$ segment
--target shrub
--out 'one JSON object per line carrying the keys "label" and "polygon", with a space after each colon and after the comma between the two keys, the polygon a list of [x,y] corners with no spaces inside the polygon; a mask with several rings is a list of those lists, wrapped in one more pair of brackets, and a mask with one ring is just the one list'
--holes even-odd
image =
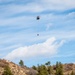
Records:
{"label": "shrub", "polygon": [[4,69],[4,71],[2,75],[13,75],[11,71],[9,66],[6,66]]}

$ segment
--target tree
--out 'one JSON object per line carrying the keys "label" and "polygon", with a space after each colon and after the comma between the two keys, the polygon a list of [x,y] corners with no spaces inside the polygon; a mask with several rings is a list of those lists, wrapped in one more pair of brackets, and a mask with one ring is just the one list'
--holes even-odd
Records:
{"label": "tree", "polygon": [[53,69],[51,65],[49,67],[48,65],[48,70],[47,70],[49,75],[53,74]]}
{"label": "tree", "polygon": [[23,60],[20,60],[19,64],[22,68],[24,65],[24,64]]}
{"label": "tree", "polygon": [[38,75],[48,75],[48,73],[47,69],[45,65],[40,65],[42,66],[38,66]]}
{"label": "tree", "polygon": [[45,62],[45,65],[50,66],[50,62],[49,60],[46,64]]}
{"label": "tree", "polygon": [[37,67],[33,65],[32,68],[35,70],[37,70]]}
{"label": "tree", "polygon": [[53,70],[51,64],[51,62],[49,60],[48,62],[44,64],[47,66],[47,70],[49,75],[52,74],[53,74]]}
{"label": "tree", "polygon": [[6,66],[4,69],[4,71],[2,75],[13,75],[9,67],[10,66]]}
{"label": "tree", "polygon": [[56,75],[63,75],[63,67],[61,62],[57,62],[56,65]]}

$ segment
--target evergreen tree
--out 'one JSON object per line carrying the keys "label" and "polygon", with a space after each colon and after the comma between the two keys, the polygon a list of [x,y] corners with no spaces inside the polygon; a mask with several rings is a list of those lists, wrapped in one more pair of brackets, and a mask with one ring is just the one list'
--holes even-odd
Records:
{"label": "evergreen tree", "polygon": [[60,67],[59,66],[59,63],[57,61],[56,63],[56,68]]}
{"label": "evergreen tree", "polygon": [[50,66],[50,62],[49,60],[46,64],[45,62],[45,65]]}
{"label": "evergreen tree", "polygon": [[37,67],[33,65],[32,68],[35,70],[37,70]]}
{"label": "evergreen tree", "polygon": [[24,64],[23,60],[20,60],[19,64],[22,68],[24,65]]}
{"label": "evergreen tree", "polygon": [[61,62],[57,62],[56,65],[56,75],[63,75],[63,67]]}
{"label": "evergreen tree", "polygon": [[9,67],[10,66],[6,66],[4,69],[4,71],[2,75],[13,75]]}
{"label": "evergreen tree", "polygon": [[48,66],[48,73],[49,75],[53,74],[53,70],[52,66]]}
{"label": "evergreen tree", "polygon": [[40,65],[42,66],[38,66],[38,75],[48,75],[48,73],[47,69],[45,65]]}

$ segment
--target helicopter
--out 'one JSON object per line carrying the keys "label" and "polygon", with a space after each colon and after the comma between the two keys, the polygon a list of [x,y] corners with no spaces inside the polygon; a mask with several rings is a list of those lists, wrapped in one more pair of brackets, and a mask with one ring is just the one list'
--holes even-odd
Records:
{"label": "helicopter", "polygon": [[36,19],[39,20],[40,18],[40,16],[37,16]]}
{"label": "helicopter", "polygon": [[36,35],[39,36],[39,34]]}

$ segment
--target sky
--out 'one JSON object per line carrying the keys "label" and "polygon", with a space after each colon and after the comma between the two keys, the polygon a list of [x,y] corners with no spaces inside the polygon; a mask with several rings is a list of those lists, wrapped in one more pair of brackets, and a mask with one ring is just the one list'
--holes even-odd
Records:
{"label": "sky", "polygon": [[[19,61],[22,60],[24,61],[24,64],[30,67],[34,65],[41,64],[42,64],[48,61],[51,61],[52,64],[54,64],[58,61],[62,62],[63,63],[75,63],[75,0],[0,0],[0,58],[2,59],[6,59],[13,62],[18,64]],[[35,18],[38,16],[40,16],[40,19],[38,20]],[[36,35],[39,34],[39,36]]]}

